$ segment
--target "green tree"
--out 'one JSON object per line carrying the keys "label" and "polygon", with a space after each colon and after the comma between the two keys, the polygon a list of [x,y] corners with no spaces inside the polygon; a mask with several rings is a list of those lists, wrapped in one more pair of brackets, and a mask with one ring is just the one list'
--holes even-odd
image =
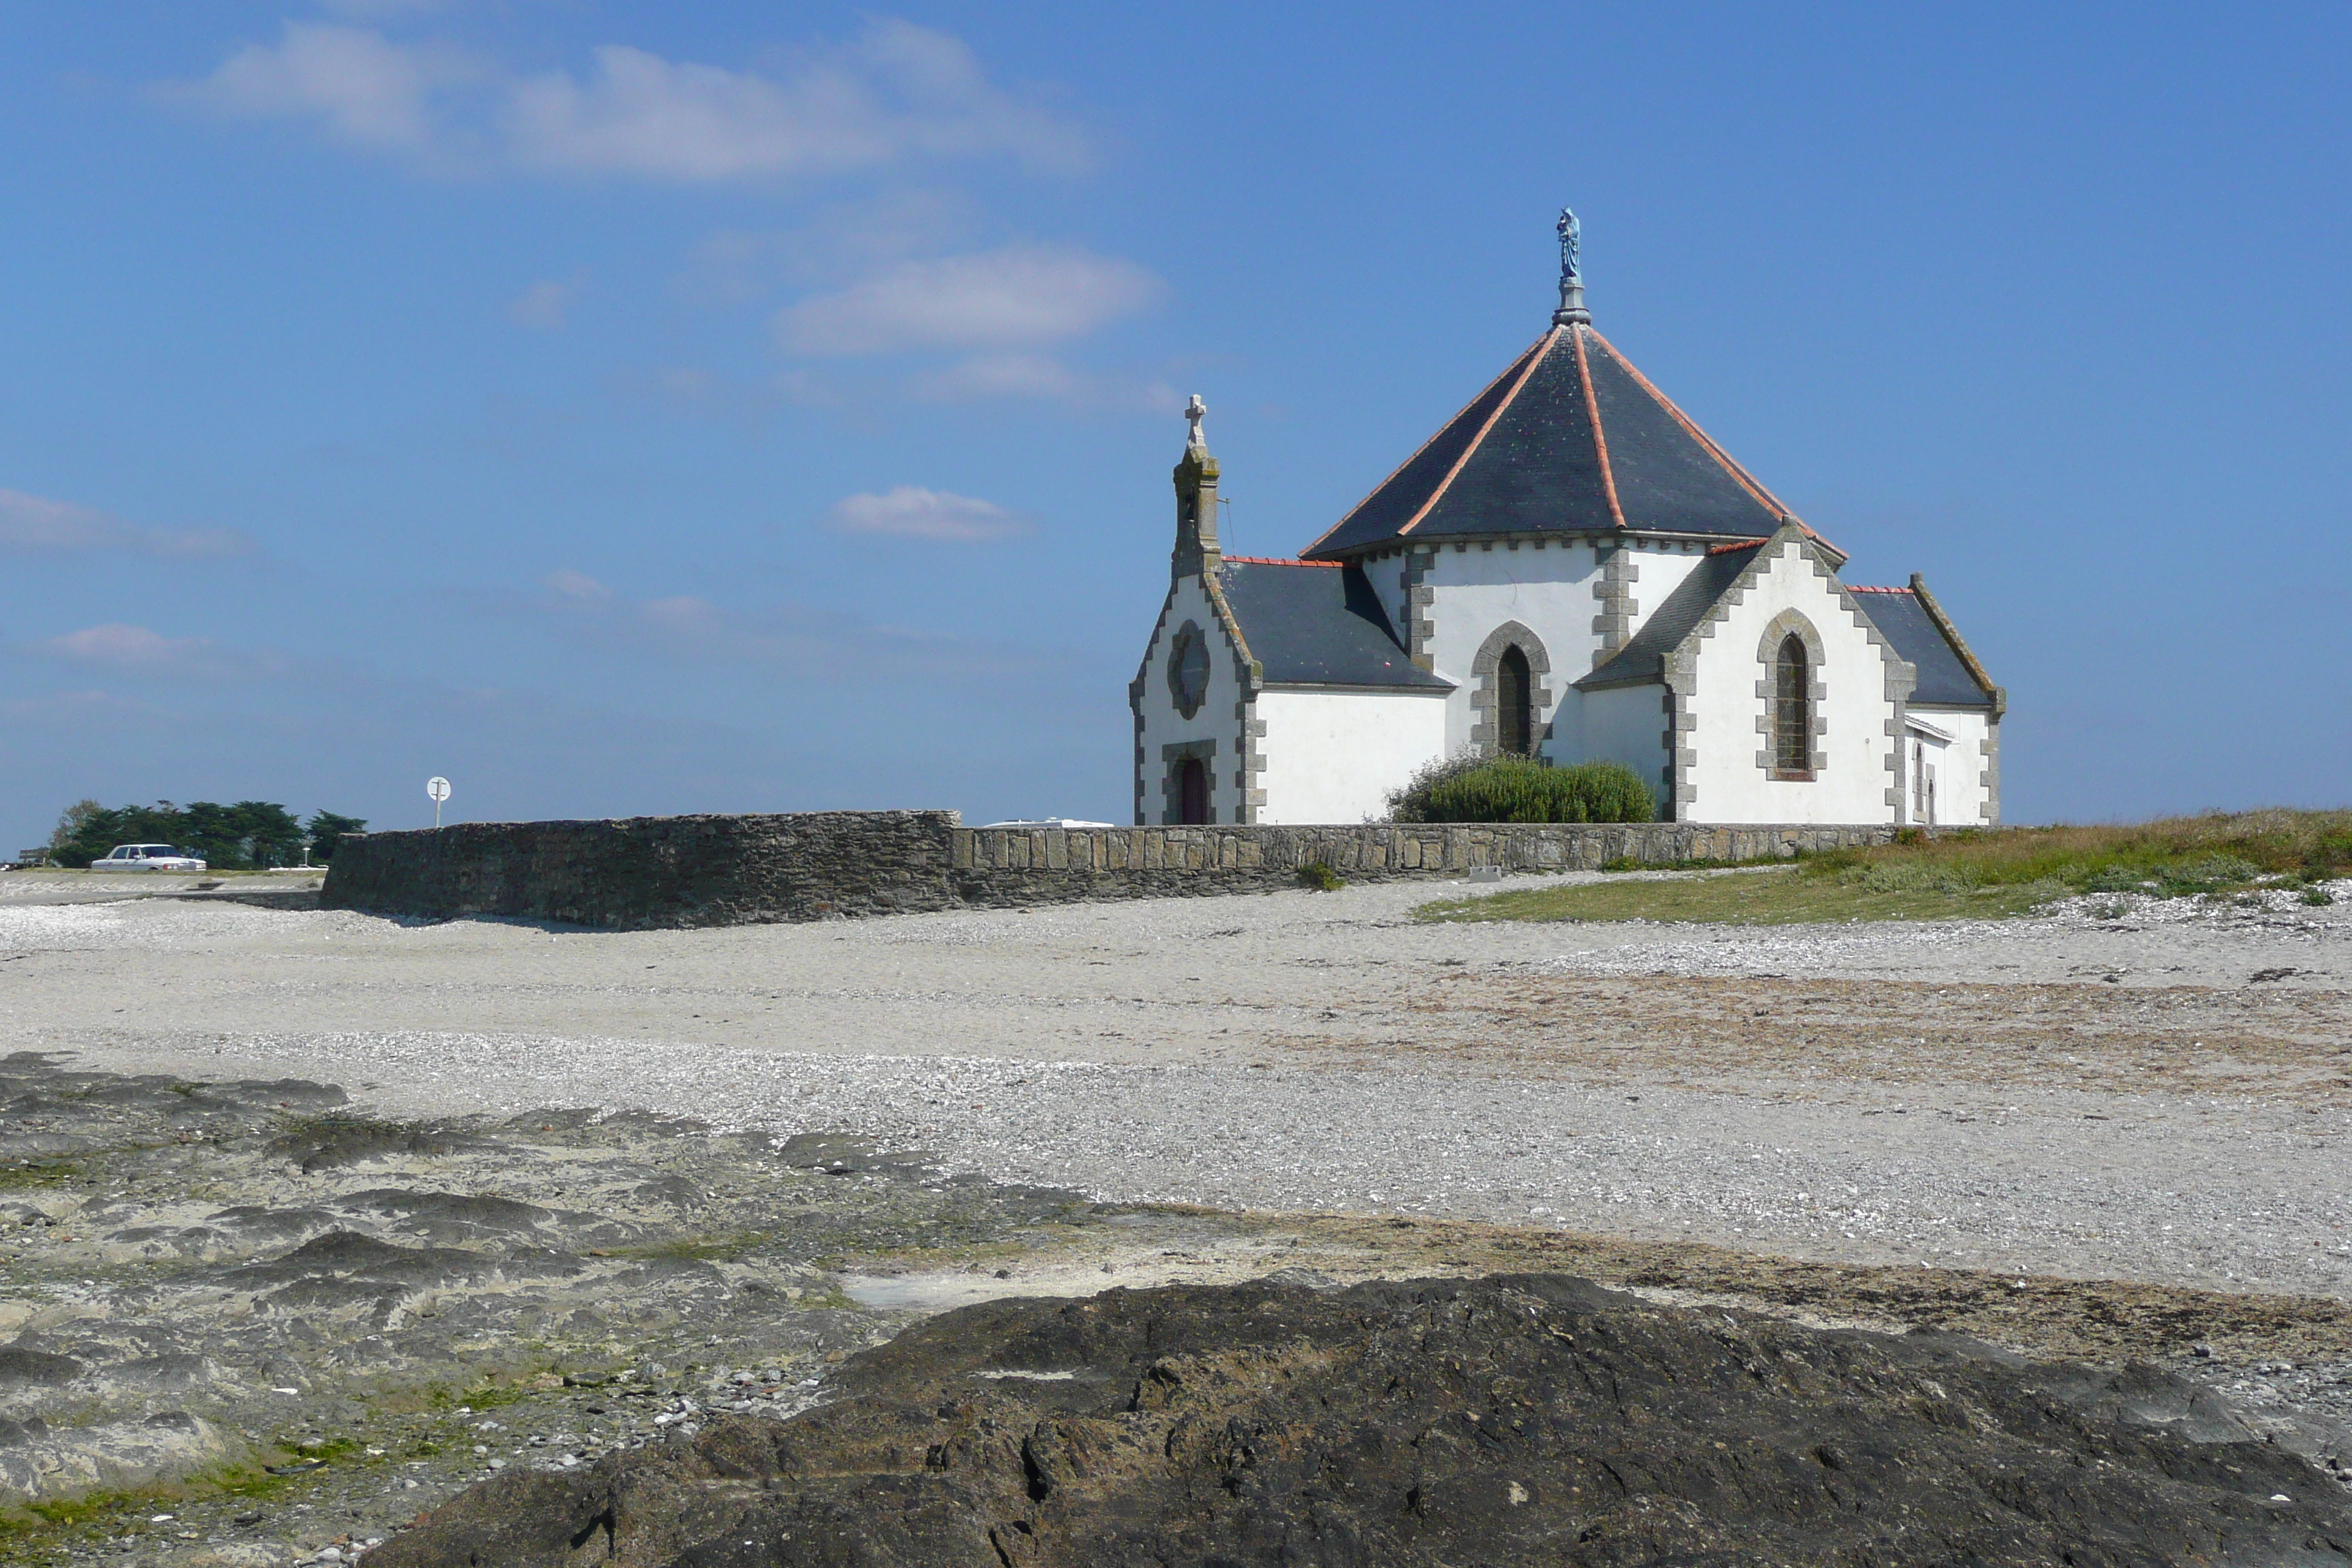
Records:
{"label": "green tree", "polygon": [[320,810],[313,814],[305,829],[312,840],[310,858],[316,864],[330,864],[341,835],[364,832],[366,820]]}
{"label": "green tree", "polygon": [[149,806],[131,805],[108,809],[85,799],[64,813],[52,841],[52,858],[57,865],[83,868],[118,845],[129,843],[165,843],[179,846],[186,843],[187,815],[168,800]]}
{"label": "green tree", "polygon": [[67,808],[61,815],[47,844],[51,863],[60,865],[71,863],[66,858],[75,853],[75,847],[93,820],[106,814],[107,810],[98,801],[86,797]]}
{"label": "green tree", "polygon": [[108,808],[86,799],[67,809],[51,838],[51,858],[60,866],[86,867],[118,845],[134,843],[169,844],[205,859],[214,869],[241,869],[287,866],[299,862],[303,834],[302,824],[281,805],[251,800],[227,805],[196,801],[183,807],[170,802]]}
{"label": "green tree", "polygon": [[299,860],[302,835],[301,822],[280,804],[245,800],[227,808],[236,829],[240,854],[247,867],[261,868],[295,865]]}

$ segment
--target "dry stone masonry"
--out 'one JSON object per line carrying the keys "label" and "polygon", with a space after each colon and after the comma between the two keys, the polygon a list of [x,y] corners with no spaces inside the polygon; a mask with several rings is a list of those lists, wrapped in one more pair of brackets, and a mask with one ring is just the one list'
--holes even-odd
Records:
{"label": "dry stone masonry", "polygon": [[793,921],[955,909],[1266,890],[1295,886],[1301,868],[1320,862],[1349,879],[1457,879],[1480,867],[1528,871],[1591,870],[1618,860],[1649,864],[1752,859],[1887,841],[1892,828],[1835,826],[1711,826],[1697,825],[1399,825],[1063,828],[964,827],[954,811],[883,811],[485,824],[348,837],[337,850],[320,898],[326,907],[434,919],[491,915],[625,930]]}

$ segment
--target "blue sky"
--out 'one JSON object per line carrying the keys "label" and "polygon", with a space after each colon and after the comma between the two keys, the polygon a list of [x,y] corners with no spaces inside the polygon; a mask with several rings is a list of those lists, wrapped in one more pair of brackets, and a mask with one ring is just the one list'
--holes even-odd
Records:
{"label": "blue sky", "polygon": [[1287,555],[1319,533],[1542,329],[1554,299],[1553,213],[1578,207],[1595,321],[1658,384],[1852,559],[1853,583],[1925,574],[2011,696],[2003,775],[2012,821],[2346,799],[2352,658],[2348,349],[2352,13],[2335,7],[1135,6],[661,6],[582,0],[346,0],[320,5],[0,5],[0,848],[38,841],[68,802],[264,798],[406,826],[431,820],[424,778],[449,775],[458,819],[910,805],[1126,819],[1129,681],[1164,584],[1181,396],[1202,393],[1233,502],[1228,549]]}

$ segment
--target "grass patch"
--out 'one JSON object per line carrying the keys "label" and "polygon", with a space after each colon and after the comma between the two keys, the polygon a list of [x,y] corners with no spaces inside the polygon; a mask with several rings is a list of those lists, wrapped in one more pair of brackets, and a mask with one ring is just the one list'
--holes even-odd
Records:
{"label": "grass patch", "polygon": [[1633,880],[1528,889],[1423,904],[1415,915],[1428,921],[1655,921],[1752,924],[2007,917],[2083,893],[2112,895],[2101,912],[2109,919],[2126,911],[2123,897],[2231,896],[2251,901],[2258,889],[2302,889],[2307,904],[2328,901],[2316,882],[2352,875],[2352,812],[2271,811],[2164,819],[2138,825],[2042,827],[1907,835],[1897,844],[1804,856],[1789,869],[1681,879]]}
{"label": "grass patch", "polygon": [[650,1261],[734,1262],[775,1239],[772,1234],[748,1231],[730,1235],[702,1237],[682,1237],[645,1245],[598,1250],[614,1258]]}
{"label": "grass patch", "polygon": [[0,1164],[0,1191],[45,1189],[64,1185],[85,1174],[82,1162],[67,1160],[23,1160]]}

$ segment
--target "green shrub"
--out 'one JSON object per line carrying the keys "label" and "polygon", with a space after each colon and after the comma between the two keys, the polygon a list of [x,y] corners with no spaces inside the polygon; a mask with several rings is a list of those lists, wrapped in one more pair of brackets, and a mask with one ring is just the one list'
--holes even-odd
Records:
{"label": "green shrub", "polygon": [[1632,770],[1615,763],[1597,762],[1557,767],[1540,759],[1511,755],[1490,758],[1465,753],[1426,765],[1388,800],[1391,820],[1406,823],[1612,823],[1652,821],[1656,806],[1650,790]]}
{"label": "green shrub", "polygon": [[1330,892],[1343,889],[1348,885],[1327,863],[1318,860],[1300,866],[1297,874],[1298,884],[1311,890]]}

